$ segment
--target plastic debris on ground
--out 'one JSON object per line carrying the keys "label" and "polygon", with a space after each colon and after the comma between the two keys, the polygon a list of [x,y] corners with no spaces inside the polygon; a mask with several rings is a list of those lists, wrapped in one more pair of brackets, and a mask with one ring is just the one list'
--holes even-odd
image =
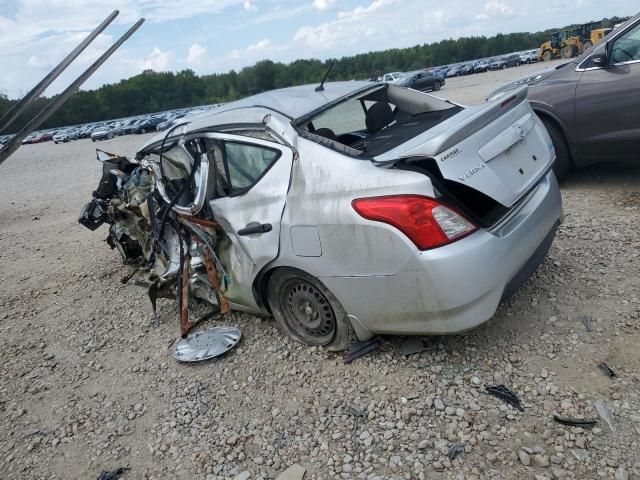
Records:
{"label": "plastic debris on ground", "polygon": [[238,328],[225,326],[214,327],[199,331],[191,332],[184,338],[177,342],[174,351],[174,357],[181,362],[197,362],[207,360],[224,354],[236,345],[239,341],[241,337],[241,332]]}
{"label": "plastic debris on ground", "polygon": [[97,478],[97,480],[116,480],[130,469],[129,467],[120,467],[116,469],[111,471],[102,471]]}
{"label": "plastic debris on ground", "polygon": [[381,342],[379,338],[376,337],[366,342],[361,342],[357,340],[353,340],[350,342],[347,354],[344,360],[344,364],[350,363],[354,360],[363,356],[379,348],[381,344]]}
{"label": "plastic debris on ground", "polygon": [[562,417],[558,415],[553,415],[554,421],[563,425],[579,427],[586,428],[591,428],[597,424],[597,420],[593,419],[579,419]]}
{"label": "plastic debris on ground", "polygon": [[450,447],[450,448],[448,452],[448,457],[450,461],[453,461],[457,456],[465,451],[465,447],[464,444],[455,444]]}
{"label": "plastic debris on ground", "polygon": [[597,400],[595,403],[595,407],[597,412],[600,416],[607,424],[612,432],[616,431],[615,425],[607,408],[603,400]]}
{"label": "plastic debris on ground", "polygon": [[432,343],[431,345],[427,338],[419,337],[410,337],[402,341],[401,347],[403,356],[409,356],[415,354],[421,353],[428,350],[434,349],[435,347]]}
{"label": "plastic debris on ground", "polygon": [[603,373],[610,378],[615,378],[616,374],[605,362],[601,362],[597,365]]}
{"label": "plastic debris on ground", "polygon": [[507,387],[503,385],[496,385],[494,386],[487,386],[486,391],[488,394],[498,398],[513,406],[515,408],[521,411],[525,411],[519,399],[515,393]]}

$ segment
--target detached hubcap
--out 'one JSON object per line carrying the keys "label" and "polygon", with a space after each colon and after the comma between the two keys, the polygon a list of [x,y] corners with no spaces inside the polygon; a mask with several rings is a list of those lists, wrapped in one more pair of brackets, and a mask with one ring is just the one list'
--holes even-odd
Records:
{"label": "detached hubcap", "polygon": [[289,327],[303,342],[311,345],[324,346],[331,342],[335,334],[336,322],[334,313],[326,297],[313,285],[301,279],[292,279],[284,285],[281,295],[281,302],[285,319]]}

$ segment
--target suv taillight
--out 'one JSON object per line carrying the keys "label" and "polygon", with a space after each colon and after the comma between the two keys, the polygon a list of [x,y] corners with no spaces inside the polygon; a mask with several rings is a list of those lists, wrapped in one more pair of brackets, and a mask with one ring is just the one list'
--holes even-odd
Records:
{"label": "suv taillight", "polygon": [[459,213],[431,198],[417,195],[396,195],[356,199],[352,201],[353,208],[359,215],[369,220],[377,221],[389,224],[400,230],[421,250],[433,249],[451,243],[464,237],[475,231],[477,227]]}

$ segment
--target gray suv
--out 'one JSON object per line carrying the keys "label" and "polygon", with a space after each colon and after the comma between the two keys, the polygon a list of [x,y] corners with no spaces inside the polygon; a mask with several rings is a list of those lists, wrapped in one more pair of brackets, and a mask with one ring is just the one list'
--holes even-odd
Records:
{"label": "gray suv", "polygon": [[488,99],[495,99],[514,88],[525,84],[529,85],[528,99],[532,107],[544,123],[553,141],[557,157],[554,169],[558,178],[565,177],[573,167],[579,167],[604,161],[638,159],[640,154],[640,14],[613,31],[599,43],[579,57],[570,62],[514,82],[494,92]]}

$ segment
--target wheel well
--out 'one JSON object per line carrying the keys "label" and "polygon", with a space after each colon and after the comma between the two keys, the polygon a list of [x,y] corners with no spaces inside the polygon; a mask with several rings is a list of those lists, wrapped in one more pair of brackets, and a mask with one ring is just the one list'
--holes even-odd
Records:
{"label": "wheel well", "polygon": [[573,155],[572,147],[565,130],[559,121],[554,117],[546,112],[540,110],[536,110],[534,107],[534,111],[538,117],[542,120],[546,120],[556,126],[558,130],[561,134],[567,147],[569,154],[569,160],[572,167],[574,166]]}
{"label": "wheel well", "polygon": [[274,272],[279,268],[284,268],[282,267],[274,267],[260,273],[257,277],[254,283],[254,290],[255,294],[260,306],[267,310],[270,313],[272,313],[271,308],[269,304],[268,297],[268,288],[269,282]]}

